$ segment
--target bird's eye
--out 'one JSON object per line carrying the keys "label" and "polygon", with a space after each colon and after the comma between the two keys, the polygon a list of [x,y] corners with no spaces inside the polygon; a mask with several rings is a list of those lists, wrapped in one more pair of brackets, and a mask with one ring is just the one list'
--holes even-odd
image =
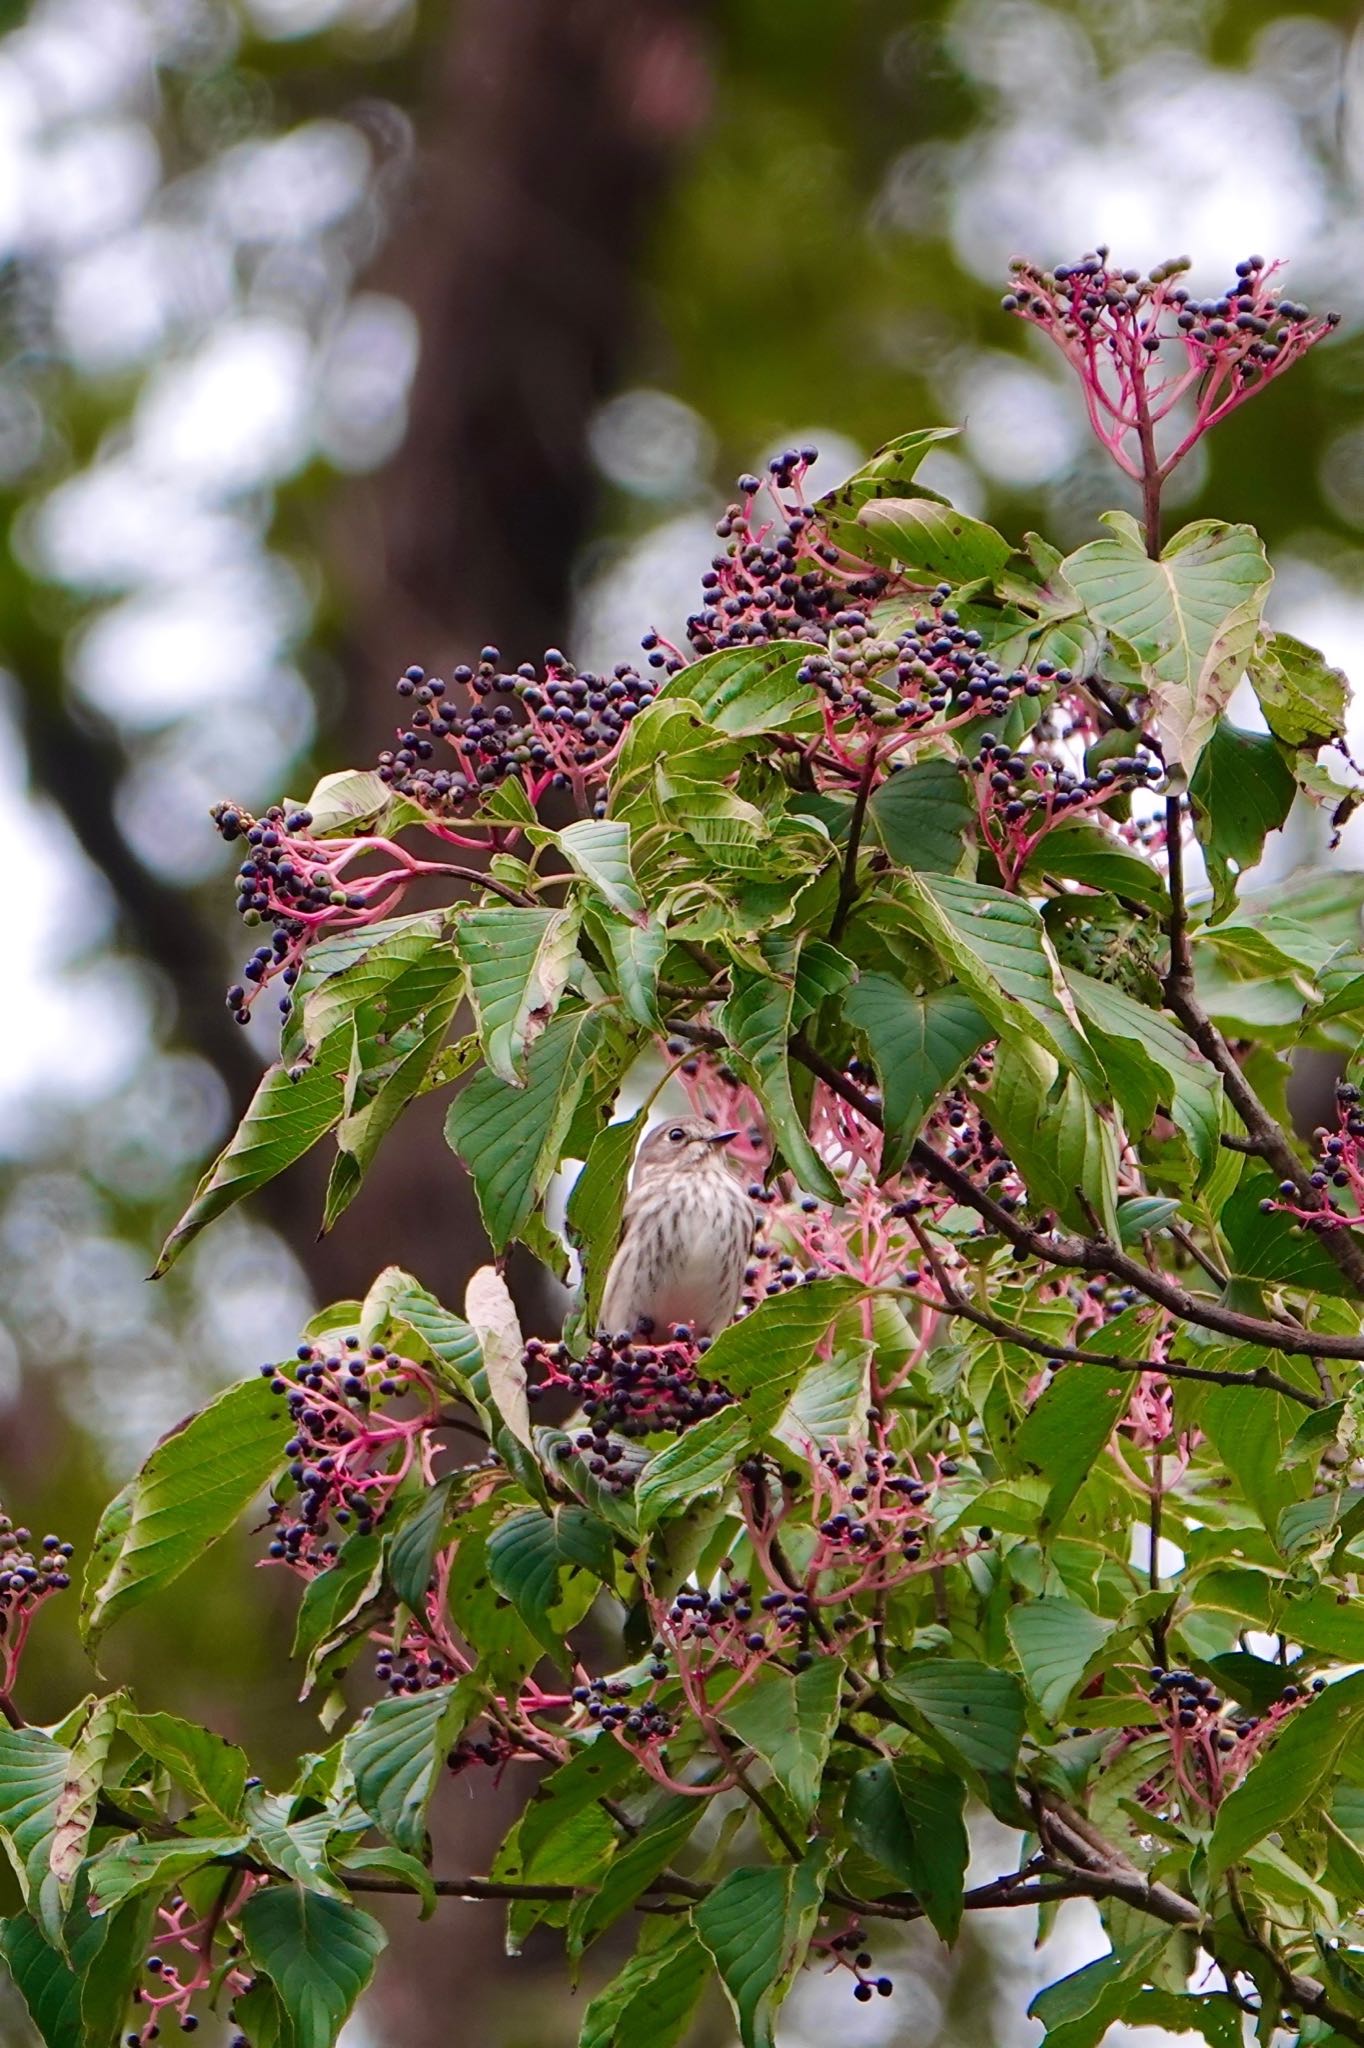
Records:
{"label": "bird's eye", "polygon": [[685,1138],[685,1132],[680,1126],[669,1129],[668,1137],[671,1142],[682,1142]]}

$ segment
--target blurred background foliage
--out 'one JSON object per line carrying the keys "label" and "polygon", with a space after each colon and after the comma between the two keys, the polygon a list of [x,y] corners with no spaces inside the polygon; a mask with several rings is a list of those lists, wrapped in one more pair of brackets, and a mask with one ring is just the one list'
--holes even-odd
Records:
{"label": "blurred background foliage", "polygon": [[[165,1283],[145,1284],[156,1242],[270,1056],[268,1023],[238,1033],[221,1001],[242,947],[207,806],[224,794],[257,806],[385,743],[399,667],[464,659],[490,638],[518,661],[559,642],[596,664],[630,655],[643,626],[680,627],[730,478],[792,439],[820,445],[828,481],[894,431],[947,420],[965,427],[924,479],[1005,527],[1075,544],[1122,494],[1045,345],[997,311],[1008,256],[1073,257],[1098,238],[1140,265],[1187,250],[1209,290],[1250,250],[1291,257],[1291,293],[1344,313],[1342,334],[1215,437],[1178,478],[1178,511],[1254,521],[1278,565],[1274,618],[1357,670],[1364,604],[1364,34],[1357,4],[1228,0],[460,0],[39,0],[0,12],[0,838],[6,905],[0,1072],[0,1496],[15,1513],[86,1545],[101,1505],[153,1439],[216,1385],[289,1345],[315,1299],[356,1292],[392,1257],[450,1300],[479,1256],[477,1225],[431,1107],[329,1240],[318,1244],[315,1174],[217,1226]],[[109,1648],[110,1675],[137,1683],[143,1702],[206,1718],[269,1763],[318,1739],[284,1671],[292,1597],[242,1546],[194,1573]],[[432,1931],[393,1916],[398,1951],[347,2048],[444,2043],[456,2008],[463,2038],[503,2048],[571,2041],[576,2017],[535,1962],[499,1962],[488,1912],[469,1907]],[[859,2041],[1028,2043],[1032,1928],[1013,1923],[947,1963],[924,1936],[889,2008],[863,2012],[815,1980],[792,2008],[790,2048],[848,2027]],[[90,1679],[61,1609],[44,1615],[24,1680],[27,1711],[55,1717]],[[460,1783],[440,1820],[444,1861],[476,1869],[499,1820]],[[1100,1947],[1083,1907],[1062,1930],[1077,1964]],[[29,2039],[0,1993],[0,2044]],[[1312,857],[1301,825],[1278,859]]]}

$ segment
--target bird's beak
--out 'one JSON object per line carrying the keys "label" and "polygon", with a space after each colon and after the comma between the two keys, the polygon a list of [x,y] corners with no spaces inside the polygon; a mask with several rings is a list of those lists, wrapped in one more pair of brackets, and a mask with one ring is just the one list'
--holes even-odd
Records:
{"label": "bird's beak", "polygon": [[720,1145],[729,1142],[740,1134],[737,1128],[712,1134],[709,1141],[712,1145]]}

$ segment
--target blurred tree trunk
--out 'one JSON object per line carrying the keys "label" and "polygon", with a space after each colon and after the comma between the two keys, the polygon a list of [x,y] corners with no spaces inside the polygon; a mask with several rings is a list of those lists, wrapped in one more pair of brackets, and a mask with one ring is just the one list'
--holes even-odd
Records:
{"label": "blurred tree trunk", "polygon": [[[392,738],[395,676],[411,661],[439,670],[492,642],[513,662],[533,657],[568,634],[572,566],[591,525],[593,486],[585,439],[590,416],[621,378],[636,322],[639,260],[686,141],[704,114],[709,93],[698,7],[682,0],[471,0],[461,8],[428,105],[418,113],[419,155],[411,199],[372,280],[414,306],[422,347],[406,444],[376,481],[349,489],[339,509],[338,559],[350,592],[346,756],[364,762]],[[441,1137],[444,1099],[418,1106],[380,1157],[353,1209],[308,1262],[320,1288],[348,1296],[393,1258],[456,1303],[468,1272],[487,1254],[470,1189]],[[455,2014],[461,2039],[493,2040],[492,2013],[526,1994],[533,1961],[502,1958],[498,1908],[443,1908],[440,1937],[401,1910],[390,1918],[398,1954],[384,1981],[382,2024],[403,2048],[446,2048]],[[487,1783],[463,1780],[436,1804],[436,1867],[479,1870],[526,1793],[526,1767],[515,1767],[502,1800]],[[543,2011],[521,2033],[546,2045],[576,2038],[577,2021],[545,1987]]]}

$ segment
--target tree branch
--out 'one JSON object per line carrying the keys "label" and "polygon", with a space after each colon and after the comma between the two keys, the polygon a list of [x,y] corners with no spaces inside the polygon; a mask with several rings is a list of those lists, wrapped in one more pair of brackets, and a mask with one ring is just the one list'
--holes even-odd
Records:
{"label": "tree branch", "polygon": [[[1222,1076],[1227,1095],[1250,1136],[1250,1148],[1294,1186],[1305,1205],[1314,1208],[1318,1201],[1307,1172],[1284,1128],[1267,1112],[1217,1027],[1197,997],[1183,878],[1183,805],[1179,794],[1171,794],[1166,801],[1166,841],[1171,909],[1168,930],[1170,958],[1164,989],[1166,1003],[1206,1058]],[[1317,1240],[1357,1293],[1364,1296],[1364,1251],[1347,1231],[1316,1232]]]}

